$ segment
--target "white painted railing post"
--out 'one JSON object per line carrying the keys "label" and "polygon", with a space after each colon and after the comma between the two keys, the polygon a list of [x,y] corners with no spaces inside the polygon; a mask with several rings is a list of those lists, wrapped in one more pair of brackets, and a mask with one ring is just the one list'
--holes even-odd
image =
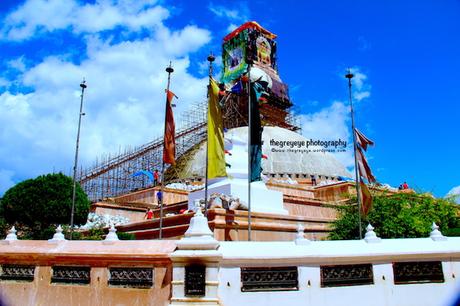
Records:
{"label": "white painted railing post", "polygon": [[377,237],[376,233],[374,231],[374,227],[369,223],[367,227],[366,226],[366,231],[367,231],[365,235],[364,240],[368,243],[377,243],[381,242],[381,238]]}
{"label": "white painted railing post", "polygon": [[62,230],[63,232],[61,225],[60,225],[56,228],[55,235],[54,233],[53,238],[48,240],[51,243],[55,243],[59,242],[66,241],[66,240],[63,233],[62,235]]}
{"label": "white painted railing post", "polygon": [[177,250],[171,254],[173,265],[172,296],[170,305],[220,305],[217,294],[219,282],[218,280],[219,264],[222,258],[222,254],[218,251],[219,243],[214,237],[213,233],[208,226],[208,219],[201,213],[201,208],[197,208],[195,215],[190,221],[190,225],[183,238],[177,242]]}
{"label": "white painted railing post", "polygon": [[430,238],[434,241],[446,241],[447,239],[439,230],[439,226],[434,222],[433,222],[431,227],[432,231],[430,233]]}
{"label": "white painted railing post", "polygon": [[3,241],[2,239],[2,244],[9,244],[14,241],[18,241],[16,233],[17,231],[13,225],[12,228],[9,230],[7,235],[5,239]]}
{"label": "white painted railing post", "polygon": [[306,239],[305,236],[304,232],[304,228],[301,223],[299,223],[297,228],[297,232],[295,240],[295,244],[298,245],[308,245],[310,244],[310,240]]}
{"label": "white painted railing post", "polygon": [[117,230],[116,229],[113,223],[110,224],[109,232],[106,236],[103,242],[103,244],[111,244],[117,241],[119,241],[119,239],[116,233]]}

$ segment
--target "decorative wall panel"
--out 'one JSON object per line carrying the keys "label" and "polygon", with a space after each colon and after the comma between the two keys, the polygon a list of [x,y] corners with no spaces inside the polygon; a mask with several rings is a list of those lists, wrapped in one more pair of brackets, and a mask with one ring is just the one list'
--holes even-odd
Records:
{"label": "decorative wall panel", "polygon": [[67,266],[54,266],[52,268],[52,272],[51,283],[58,283],[81,284],[90,284],[91,279],[90,278],[90,273],[91,267]]}
{"label": "decorative wall panel", "polygon": [[355,265],[341,265],[325,266],[321,266],[321,287],[351,286],[358,285],[369,285],[374,283],[373,278],[373,270],[371,264],[359,264]]}
{"label": "decorative wall panel", "polygon": [[33,281],[34,279],[35,266],[31,265],[14,265],[6,264],[1,266],[1,272],[0,279],[3,280],[8,280],[29,281]]}
{"label": "decorative wall panel", "polygon": [[135,287],[148,288],[153,286],[153,268],[131,268],[109,268],[109,284],[118,286]]}
{"label": "decorative wall panel", "polygon": [[281,291],[298,290],[298,269],[295,267],[271,267],[241,268],[241,281],[242,285],[241,290],[243,292],[266,291]]}
{"label": "decorative wall panel", "polygon": [[393,263],[394,280],[394,284],[424,283],[439,283],[444,282],[444,278],[441,261],[428,261],[426,262],[401,262]]}

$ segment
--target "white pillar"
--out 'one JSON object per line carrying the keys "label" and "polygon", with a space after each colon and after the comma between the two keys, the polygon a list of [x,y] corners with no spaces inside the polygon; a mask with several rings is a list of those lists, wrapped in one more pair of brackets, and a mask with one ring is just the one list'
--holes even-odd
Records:
{"label": "white pillar", "polygon": [[[199,208],[191,220],[190,225],[183,238],[177,244],[178,249],[171,255],[173,266],[172,296],[170,305],[176,306],[183,305],[220,305],[217,294],[218,290],[218,280],[219,264],[222,258],[222,254],[218,251],[219,243],[214,237],[212,232],[209,227],[207,218],[202,213]],[[186,277],[197,277],[197,281],[191,282],[195,285],[204,280],[204,291],[199,294],[199,285],[197,291],[191,290],[186,290]],[[204,272],[203,280],[200,276],[200,271]]]}

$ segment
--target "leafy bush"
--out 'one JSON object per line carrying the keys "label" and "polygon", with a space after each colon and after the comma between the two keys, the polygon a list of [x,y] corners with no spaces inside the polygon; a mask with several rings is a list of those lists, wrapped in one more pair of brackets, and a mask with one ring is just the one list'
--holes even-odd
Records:
{"label": "leafy bush", "polygon": [[[432,221],[440,226],[440,230],[444,233],[450,233],[449,228],[453,229],[458,226],[458,206],[449,199],[437,199],[427,194],[412,194],[398,193],[391,195],[385,194],[374,196],[373,206],[367,218],[362,218],[362,223],[363,237],[368,223],[372,224],[375,228],[375,233],[382,238],[405,238],[428,237],[431,230]],[[339,218],[333,223],[333,230],[328,237],[333,240],[348,239],[359,239],[359,231],[357,205],[347,205],[339,208]]]}
{"label": "leafy bush", "polygon": [[94,228],[89,230],[87,235],[83,235],[79,238],[82,240],[103,240],[105,236],[104,230],[101,228]]}
{"label": "leafy bush", "polygon": [[[74,236],[73,235],[74,240],[104,240],[106,235],[108,234],[106,230],[104,230],[104,227],[98,227],[96,228],[92,228],[83,234],[80,232],[74,232]],[[131,233],[118,232],[117,235],[120,240],[135,240],[135,235]]]}
{"label": "leafy bush", "polygon": [[[23,238],[40,239],[47,239],[51,237],[54,230],[50,231],[50,227],[55,227],[56,224],[69,224],[71,216],[72,197],[73,187],[73,180],[62,173],[43,175],[33,179],[26,180],[7,190],[2,199],[1,204],[0,213],[7,223],[17,225],[19,232]],[[77,183],[74,217],[74,224],[80,224],[85,222],[89,210],[90,202],[81,187]]]}
{"label": "leafy bush", "polygon": [[117,234],[119,239],[122,240],[135,240],[135,235],[131,233],[120,232],[118,233]]}

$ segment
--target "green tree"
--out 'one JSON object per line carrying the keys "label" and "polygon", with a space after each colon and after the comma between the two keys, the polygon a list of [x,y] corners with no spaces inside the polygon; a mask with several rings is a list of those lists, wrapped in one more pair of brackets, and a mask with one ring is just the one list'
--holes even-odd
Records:
{"label": "green tree", "polygon": [[3,216],[4,216],[3,212],[2,203],[2,198],[0,198],[0,233],[6,233],[7,230],[9,226],[7,222],[5,220]]}
{"label": "green tree", "polygon": [[[7,223],[17,225],[18,229],[18,233],[22,233],[23,238],[42,239],[50,238],[54,230],[51,228],[58,224],[70,224],[70,219],[72,202],[73,182],[71,178],[60,173],[43,175],[33,179],[26,180],[7,190],[2,198],[0,212]],[[87,196],[80,186],[77,183],[75,205],[74,224],[80,224],[85,222],[88,214],[90,202]]]}
{"label": "green tree", "polygon": [[[431,230],[432,221],[437,223],[444,234],[449,233],[454,233],[453,229],[459,227],[458,210],[458,206],[452,201],[448,199],[438,199],[428,194],[412,194],[399,193],[391,195],[383,194],[374,196],[372,209],[366,218],[362,219],[363,236],[368,223],[372,224],[375,228],[376,234],[382,238],[405,238],[428,237]],[[350,239],[359,239],[359,230],[357,205],[347,205],[339,208],[339,217],[333,224],[333,230],[328,237],[333,240]]]}

